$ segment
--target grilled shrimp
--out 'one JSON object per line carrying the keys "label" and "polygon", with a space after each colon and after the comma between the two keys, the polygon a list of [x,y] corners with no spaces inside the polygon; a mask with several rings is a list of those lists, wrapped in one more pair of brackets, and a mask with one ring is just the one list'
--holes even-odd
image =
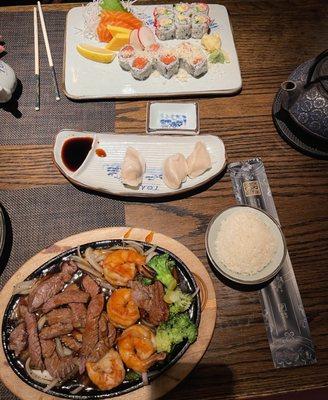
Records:
{"label": "grilled shrimp", "polygon": [[132,369],[137,372],[141,373],[145,372],[156,362],[165,359],[167,353],[156,353],[155,336],[151,329],[141,324],[137,324],[126,329],[118,339],[118,349],[123,361],[127,367]]}
{"label": "grilled shrimp", "polygon": [[111,348],[108,353],[97,362],[86,362],[86,368],[88,375],[91,380],[99,389],[104,390],[109,390],[121,384],[125,377],[125,369],[121,358],[118,352]]}
{"label": "grilled shrimp", "polygon": [[127,288],[119,288],[113,292],[108,301],[107,306],[107,311],[110,322],[116,327],[122,328],[126,328],[134,324],[140,317],[139,310],[136,304],[132,298],[132,290]]}
{"label": "grilled shrimp", "polygon": [[126,286],[129,280],[133,280],[136,274],[136,267],[139,267],[145,264],[145,256],[142,255],[135,250],[131,249],[120,249],[112,251],[108,254],[103,263],[103,267],[104,275],[107,281],[112,284],[116,286]]}

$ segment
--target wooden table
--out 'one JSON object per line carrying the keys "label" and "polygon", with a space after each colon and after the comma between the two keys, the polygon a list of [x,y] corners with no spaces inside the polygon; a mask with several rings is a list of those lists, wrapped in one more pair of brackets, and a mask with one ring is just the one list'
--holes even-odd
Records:
{"label": "wooden table", "polygon": [[[218,304],[217,324],[211,344],[203,359],[190,376],[168,395],[166,399],[229,399],[258,397],[321,388],[322,398],[327,398],[328,372],[328,281],[327,277],[328,245],[328,162],[309,158],[290,148],[277,134],[271,119],[271,105],[279,85],[297,65],[323,51],[328,44],[328,4],[325,0],[273,1],[259,1],[225,0],[221,2],[229,9],[243,80],[243,91],[235,97],[199,98],[202,132],[218,135],[224,140],[230,162],[259,156],[263,159],[287,242],[317,353],[318,363],[310,367],[275,370],[273,366],[257,292],[248,293],[236,291],[224,285],[211,273],[216,289]],[[227,174],[209,189],[199,194],[179,200],[159,203],[125,202],[126,224],[158,231],[175,238],[190,248],[208,267],[204,244],[204,235],[208,222],[214,214],[235,203],[229,178]],[[0,189],[10,189],[34,186],[67,183],[52,163],[51,146],[4,146],[0,148]],[[146,101],[121,101],[116,103],[116,131],[121,133],[145,131]],[[32,7],[6,7],[0,11],[30,11]],[[49,10],[68,9],[71,5],[44,6]],[[16,175],[13,169],[16,164],[21,165],[21,175]]]}

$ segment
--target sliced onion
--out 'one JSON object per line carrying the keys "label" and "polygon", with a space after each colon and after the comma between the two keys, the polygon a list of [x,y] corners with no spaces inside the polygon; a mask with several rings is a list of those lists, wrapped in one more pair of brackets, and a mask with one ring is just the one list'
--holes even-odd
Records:
{"label": "sliced onion", "polygon": [[59,338],[57,338],[59,337],[55,338],[56,348],[58,354],[61,358],[65,357],[64,349],[61,342]]}
{"label": "sliced onion", "polygon": [[154,329],[157,327],[153,324],[152,324],[144,319],[141,319],[141,322],[142,324],[147,326],[152,329]]}
{"label": "sliced onion", "polygon": [[196,295],[197,297],[198,292],[199,294],[200,289],[198,286],[197,288],[193,294],[191,296],[193,299]]}
{"label": "sliced onion", "polygon": [[104,280],[100,278],[97,278],[95,279],[98,284],[102,287],[108,290],[113,291],[116,289],[116,288],[106,281],[104,281]]}
{"label": "sliced onion", "polygon": [[141,244],[133,241],[129,241],[125,240],[124,243],[125,243],[129,246],[126,247],[130,247],[136,250],[140,253],[144,254],[144,246]]}
{"label": "sliced onion", "polygon": [[47,319],[46,315],[43,315],[39,320],[37,324],[38,331],[40,331],[43,327],[47,320]]}
{"label": "sliced onion", "polygon": [[145,259],[146,265],[154,256],[158,255],[158,253],[154,251],[153,251],[147,255],[146,260]]}
{"label": "sliced onion", "polygon": [[100,274],[92,268],[76,261],[77,266],[82,270],[89,273],[94,276],[100,279],[102,279],[102,275]]}
{"label": "sliced onion", "polygon": [[31,378],[39,383],[47,385],[54,380],[51,376],[47,370],[42,371],[38,370],[32,370],[30,367],[30,356],[25,363],[25,368],[27,373]]}
{"label": "sliced onion", "polygon": [[154,245],[153,246],[149,248],[145,253],[144,251],[144,255],[146,256],[151,253],[155,251],[157,247],[158,246]]}
{"label": "sliced onion", "polygon": [[82,257],[77,256],[73,255],[71,256],[71,260],[72,260],[78,263],[82,264],[86,266],[89,266],[89,263]]}
{"label": "sliced onion", "polygon": [[104,272],[103,271],[103,269],[94,258],[92,249],[90,247],[86,249],[84,254],[85,258],[94,269],[100,273]]}
{"label": "sliced onion", "polygon": [[60,381],[60,379],[54,379],[53,381],[46,386],[43,390],[43,392],[47,393],[49,391],[55,387],[56,386],[57,386]]}
{"label": "sliced onion", "polygon": [[32,280],[20,282],[14,286],[12,295],[21,294],[29,294],[31,290],[35,284],[37,280],[38,279],[32,279]]}
{"label": "sliced onion", "polygon": [[81,384],[82,385],[80,385],[76,388],[70,391],[71,394],[77,394],[85,388],[85,386]]}
{"label": "sliced onion", "polygon": [[65,346],[63,346],[63,352],[65,356],[69,356],[73,354],[73,351],[67,347]]}
{"label": "sliced onion", "polygon": [[145,386],[149,385],[148,376],[147,372],[143,372],[142,375],[142,381],[144,386]]}
{"label": "sliced onion", "polygon": [[77,246],[77,253],[78,257],[82,258],[81,251],[80,250],[80,246]]}

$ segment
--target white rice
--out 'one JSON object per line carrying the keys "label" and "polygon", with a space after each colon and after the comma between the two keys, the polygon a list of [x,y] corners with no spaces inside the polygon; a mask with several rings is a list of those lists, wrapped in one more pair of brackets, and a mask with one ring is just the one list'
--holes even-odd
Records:
{"label": "white rice", "polygon": [[230,270],[243,275],[252,275],[257,273],[264,269],[270,262],[273,258],[277,250],[278,243],[269,226],[264,223],[258,216],[248,210],[238,210],[227,216],[222,222],[215,244],[218,259]]}

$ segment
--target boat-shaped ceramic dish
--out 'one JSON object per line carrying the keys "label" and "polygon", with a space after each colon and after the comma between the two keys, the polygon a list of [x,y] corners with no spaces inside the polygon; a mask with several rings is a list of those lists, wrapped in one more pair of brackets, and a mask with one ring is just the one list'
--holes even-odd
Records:
{"label": "boat-shaped ceramic dish", "polygon": [[[222,172],[226,164],[226,155],[224,143],[219,137],[210,135],[190,136],[152,136],[131,134],[123,135],[83,132],[78,132],[70,130],[62,130],[56,137],[54,148],[54,159],[55,163],[64,176],[73,183],[84,188],[119,196],[152,197],[160,197],[180,194],[199,187],[212,180]],[[180,152],[186,157],[193,151],[195,145],[198,141],[202,141],[209,152],[212,162],[212,168],[194,179],[188,178],[177,191],[166,186],[162,178],[162,164],[167,157]],[[146,163],[146,170],[144,174],[142,183],[136,188],[123,185],[121,178],[121,165],[124,159],[126,151],[129,146],[134,148],[140,152]],[[67,145],[72,138],[77,138],[77,147],[69,149]],[[76,160],[79,166],[75,171],[72,165]]]}
{"label": "boat-shaped ceramic dish", "polygon": [[[99,63],[92,61],[81,56],[76,49],[77,44],[84,43],[104,48],[104,44],[95,39],[90,39],[84,35],[85,25],[85,13],[87,12],[85,7],[76,7],[67,12],[64,57],[64,91],[69,98],[76,99],[122,98],[169,97],[200,94],[229,94],[237,92],[242,88],[242,82],[238,59],[228,13],[226,8],[222,5],[216,4],[209,4],[209,15],[211,19],[210,32],[219,34],[222,41],[222,49],[228,54],[230,62],[222,64],[209,64],[209,71],[203,76],[196,79],[180,70],[178,75],[168,79],[154,71],[148,79],[141,81],[135,80],[130,73],[123,70],[120,66],[117,57],[109,64]],[[156,6],[161,4],[133,5],[134,14],[148,27],[155,31],[153,13]],[[166,46],[173,47],[183,41],[175,39],[166,41],[157,41]],[[201,47],[200,39],[186,39],[189,43]]]}

